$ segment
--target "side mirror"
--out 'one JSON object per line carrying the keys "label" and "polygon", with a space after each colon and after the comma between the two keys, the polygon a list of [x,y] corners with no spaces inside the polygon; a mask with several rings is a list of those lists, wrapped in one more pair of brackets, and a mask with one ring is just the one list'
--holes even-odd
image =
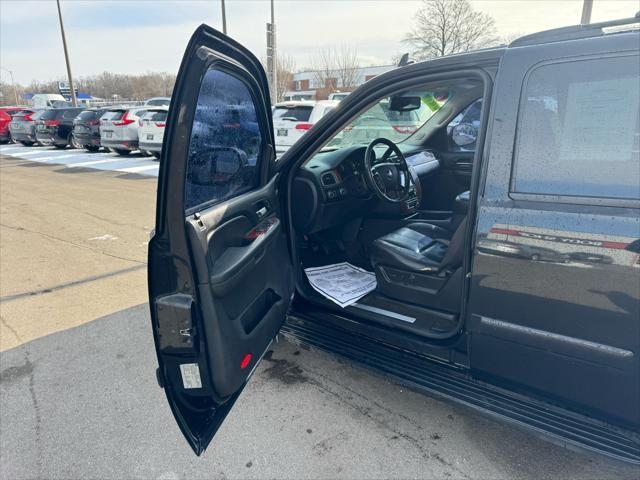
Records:
{"label": "side mirror", "polygon": [[421,98],[418,96],[404,96],[398,95],[390,97],[389,107],[388,107],[390,111],[399,112],[403,112],[417,110],[422,106]]}
{"label": "side mirror", "polygon": [[471,124],[467,123],[460,123],[453,128],[451,132],[451,138],[454,143],[459,147],[463,147],[468,146],[475,143],[477,139],[477,128]]}
{"label": "side mirror", "polygon": [[190,180],[194,183],[200,185],[221,184],[226,183],[236,176],[247,163],[247,156],[245,152],[239,149],[230,147],[215,146],[209,149],[205,152],[197,156],[195,160],[191,162]]}

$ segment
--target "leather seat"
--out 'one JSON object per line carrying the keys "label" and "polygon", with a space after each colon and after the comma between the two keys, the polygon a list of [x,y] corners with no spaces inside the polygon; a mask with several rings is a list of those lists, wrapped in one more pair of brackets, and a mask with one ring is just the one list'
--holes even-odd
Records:
{"label": "leather seat", "polygon": [[452,235],[450,231],[427,223],[413,223],[399,229],[375,240],[371,250],[371,259],[374,269],[379,266],[385,266],[404,271],[432,274],[447,270],[451,270],[461,266],[464,255],[463,245],[467,222],[466,216]]}

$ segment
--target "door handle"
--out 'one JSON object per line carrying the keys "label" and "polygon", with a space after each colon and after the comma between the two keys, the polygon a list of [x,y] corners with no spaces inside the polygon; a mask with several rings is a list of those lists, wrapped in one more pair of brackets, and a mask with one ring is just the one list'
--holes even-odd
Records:
{"label": "door handle", "polygon": [[262,219],[268,212],[268,210],[266,206],[263,206],[263,207],[257,210],[256,213],[258,219]]}

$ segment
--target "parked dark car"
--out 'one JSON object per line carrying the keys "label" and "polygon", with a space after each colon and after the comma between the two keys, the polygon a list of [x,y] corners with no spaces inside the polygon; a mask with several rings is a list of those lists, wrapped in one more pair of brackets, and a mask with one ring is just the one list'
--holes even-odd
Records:
{"label": "parked dark car", "polygon": [[13,115],[25,109],[27,107],[0,107],[0,143],[8,143],[11,139],[9,128],[9,124]]}
{"label": "parked dark car", "polygon": [[76,142],[90,152],[95,152],[99,150],[101,146],[100,139],[100,118],[106,111],[106,109],[95,108],[97,109],[88,109],[81,112],[73,121],[73,136]]}
{"label": "parked dark car", "polygon": [[[163,163],[159,173],[155,232],[148,246],[149,306],[159,367],[156,375],[181,431],[196,454],[204,452],[278,333],[299,344],[322,349],[377,369],[412,388],[470,407],[543,435],[556,442],[640,464],[640,266],[637,252],[640,233],[640,81],[640,17],[564,28],[526,36],[504,46],[410,64],[379,75],[351,93],[276,161],[268,80],[259,60],[238,42],[205,25],[198,28],[189,43],[178,74],[164,138]],[[435,92],[446,92],[428,114],[392,138],[342,135],[354,120],[385,104],[394,112],[417,111]],[[249,120],[242,135],[212,137],[224,127],[224,115],[203,114],[243,108]],[[477,125],[462,123],[448,128],[457,115],[482,98]],[[612,258],[594,267],[556,252],[569,252],[581,259]],[[387,131],[393,120],[380,116],[373,132]],[[208,147],[215,143],[225,155],[212,155]],[[481,241],[491,241],[490,252],[481,250]],[[337,266],[348,272],[333,276]]]}
{"label": "parked dark car", "polygon": [[83,108],[53,108],[46,111],[39,117],[36,127],[36,137],[37,141],[44,145],[52,145],[60,149],[64,149],[69,145],[75,148],[82,148],[82,146],[76,143],[72,135],[73,129],[73,121]]}
{"label": "parked dark car", "polygon": [[36,136],[36,123],[39,117],[46,109],[25,109],[19,111],[12,115],[9,125],[9,130],[12,138],[15,142],[19,142],[25,146],[31,146],[37,143]]}

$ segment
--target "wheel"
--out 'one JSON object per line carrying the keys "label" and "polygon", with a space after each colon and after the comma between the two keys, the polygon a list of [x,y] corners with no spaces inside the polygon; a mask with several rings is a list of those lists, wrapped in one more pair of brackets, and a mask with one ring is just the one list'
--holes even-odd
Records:
{"label": "wheel", "polygon": [[531,256],[531,260],[535,261],[539,261],[540,260],[540,256],[538,254],[534,254]]}
{"label": "wheel", "polygon": [[100,147],[96,145],[87,145],[84,147],[87,151],[92,152],[98,152],[100,148]]}
{"label": "wheel", "polygon": [[78,142],[73,134],[71,134],[70,137],[70,142],[69,142],[72,147],[73,148],[77,149],[81,149],[85,146]]}
{"label": "wheel", "polygon": [[20,141],[20,143],[24,146],[28,147],[33,146],[35,142],[31,141]]}
{"label": "wheel", "polygon": [[129,150],[121,149],[114,149],[115,153],[119,154],[117,155],[125,156],[129,155],[131,153]]}
{"label": "wheel", "polygon": [[160,160],[160,152],[153,152],[153,156],[154,156],[156,160]]}
{"label": "wheel", "polygon": [[67,144],[54,144],[54,147],[58,149],[65,149],[67,146]]}

